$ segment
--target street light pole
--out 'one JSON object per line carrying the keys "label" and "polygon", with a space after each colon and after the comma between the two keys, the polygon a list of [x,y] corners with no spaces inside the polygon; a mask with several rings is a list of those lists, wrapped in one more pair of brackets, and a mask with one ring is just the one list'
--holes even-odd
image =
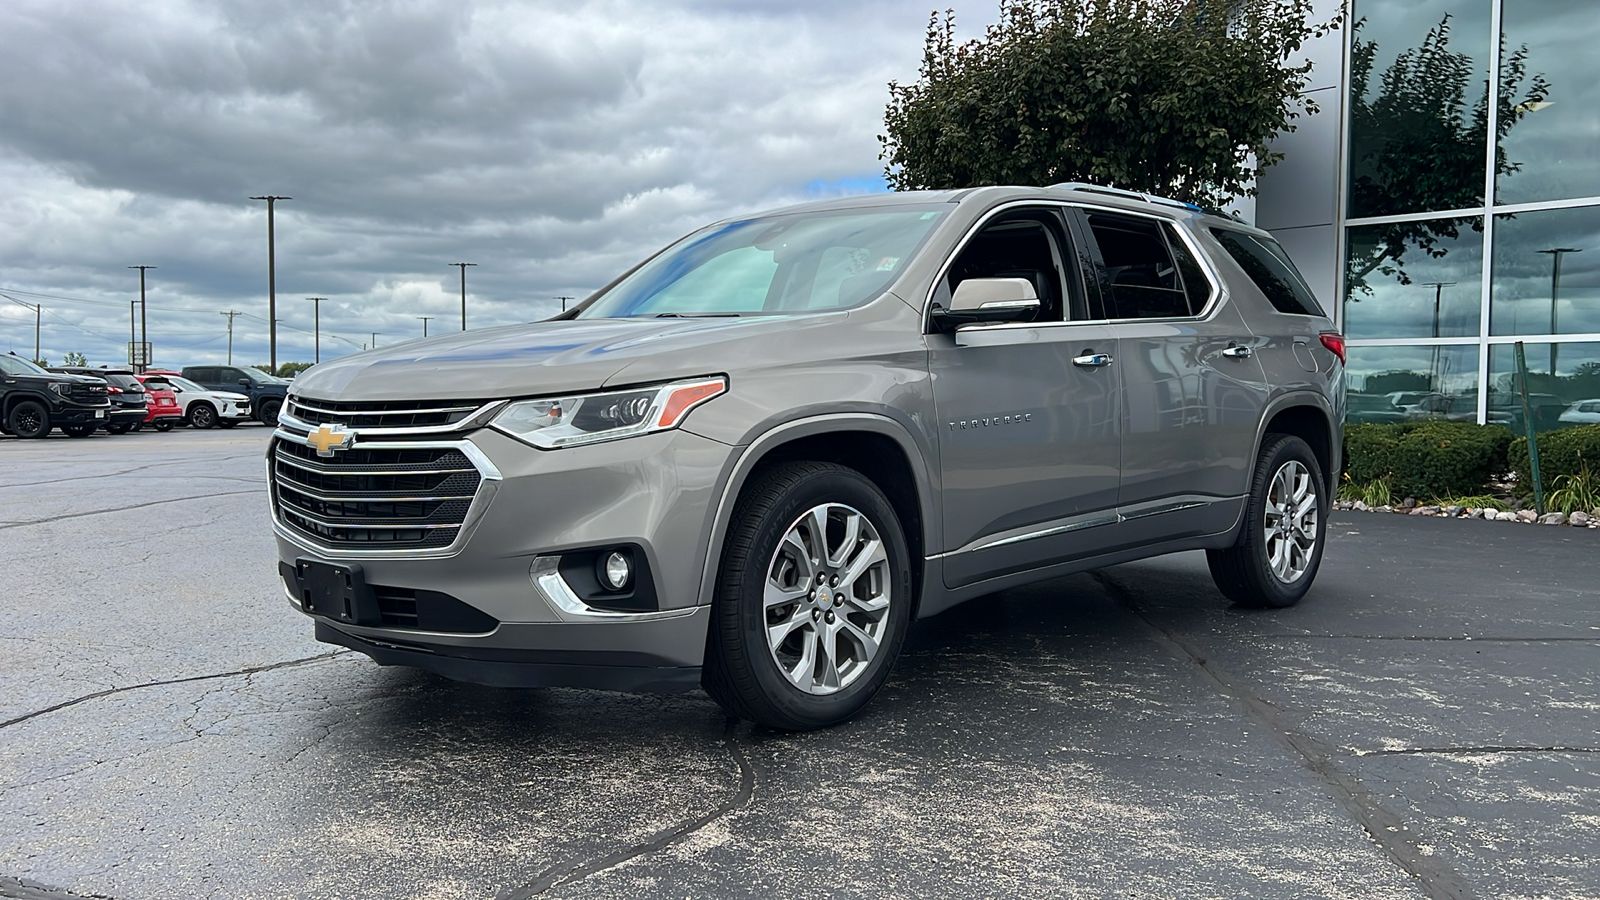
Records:
{"label": "street light pole", "polygon": [[228,347],[227,356],[228,363],[231,367],[232,361],[233,327],[233,320],[235,316],[243,314],[240,311],[229,311],[218,313],[228,318]]}
{"label": "street light pole", "polygon": [[251,196],[249,199],[266,201],[268,205],[269,281],[269,362],[273,376],[277,373],[276,350],[276,340],[277,322],[275,310],[275,202],[279,200],[290,200],[292,197],[271,195]]}
{"label": "street light pole", "polygon": [[[1579,248],[1560,247],[1536,251],[1552,255],[1551,297],[1550,330],[1552,337],[1557,333],[1558,324],[1557,309],[1562,256],[1567,253],[1583,252]],[[1558,351],[1558,344],[1552,339],[1550,346],[1549,374],[1553,380],[1556,374]]]}
{"label": "street light pole", "polygon": [[371,345],[371,349],[376,350],[376,337],[383,333],[375,332],[371,332],[371,338],[372,342]]}
{"label": "street light pole", "polygon": [[461,323],[461,330],[466,332],[466,299],[465,268],[469,266],[475,266],[478,264],[465,262],[449,263],[449,265],[460,268],[460,273]]}
{"label": "street light pole", "polygon": [[146,270],[156,268],[156,266],[142,265],[134,265],[127,268],[140,270],[140,336],[139,341],[141,362],[135,366],[137,372],[142,373],[147,369],[150,361],[145,354],[148,346],[147,316],[146,305]]}
{"label": "street light pole", "polygon": [[[1436,338],[1440,337],[1440,320],[1442,289],[1445,286],[1454,286],[1457,282],[1430,282],[1423,285],[1435,287],[1435,297],[1433,305],[1432,330],[1432,337]],[[1437,379],[1441,352],[1441,347],[1435,344],[1432,352],[1433,362],[1433,376]]]}
{"label": "street light pole", "polygon": [[305,298],[314,302],[314,333],[315,351],[314,364],[320,364],[320,302],[328,298],[313,297]]}
{"label": "street light pole", "polygon": [[425,339],[428,335],[428,323],[434,316],[417,316],[423,323],[423,336]]}

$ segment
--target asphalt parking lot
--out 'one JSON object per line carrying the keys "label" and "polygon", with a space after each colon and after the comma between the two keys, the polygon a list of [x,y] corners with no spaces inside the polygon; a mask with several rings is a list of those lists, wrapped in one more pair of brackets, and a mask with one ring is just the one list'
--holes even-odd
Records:
{"label": "asphalt parking lot", "polygon": [[6,566],[0,616],[0,898],[967,897],[1600,897],[1600,532],[1350,512],[1336,514],[1323,575],[1300,607],[1272,613],[1234,609],[1215,592],[1196,553],[1128,565],[988,597],[917,625],[889,687],[860,719],[826,732],[787,736],[728,722],[707,697],[484,689],[376,664],[312,640],[310,623],[288,607],[276,582],[262,464],[266,428],[0,443],[0,549]]}

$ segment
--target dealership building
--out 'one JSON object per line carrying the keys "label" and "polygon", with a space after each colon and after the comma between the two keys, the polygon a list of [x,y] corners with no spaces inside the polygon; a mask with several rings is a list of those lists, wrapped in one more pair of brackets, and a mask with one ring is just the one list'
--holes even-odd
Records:
{"label": "dealership building", "polygon": [[[1305,48],[1314,63],[1308,95],[1319,108],[1275,144],[1286,157],[1262,176],[1257,197],[1240,212],[1278,237],[1333,313],[1349,341],[1348,383],[1354,411],[1404,401],[1410,414],[1482,422],[1522,420],[1514,382],[1516,342],[1523,341],[1536,422],[1548,428],[1600,398],[1600,7],[1586,0],[1355,0],[1341,28]],[[1337,14],[1339,4],[1324,2],[1323,21]]]}

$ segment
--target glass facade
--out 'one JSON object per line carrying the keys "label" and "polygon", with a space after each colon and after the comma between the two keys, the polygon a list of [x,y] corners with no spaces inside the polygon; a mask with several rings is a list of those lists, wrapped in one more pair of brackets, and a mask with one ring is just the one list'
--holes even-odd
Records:
{"label": "glass facade", "polygon": [[1600,51],[1600,17],[1590,3],[1553,0],[1356,0],[1351,13],[1343,178],[1341,326],[1349,342],[1350,422],[1440,418],[1521,425],[1525,418],[1514,368],[1514,342],[1524,341],[1533,424],[1546,429],[1587,422],[1600,395]]}

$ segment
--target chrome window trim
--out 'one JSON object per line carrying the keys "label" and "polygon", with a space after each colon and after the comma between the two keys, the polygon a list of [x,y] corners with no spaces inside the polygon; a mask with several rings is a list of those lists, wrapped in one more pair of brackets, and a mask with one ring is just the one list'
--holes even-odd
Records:
{"label": "chrome window trim", "polygon": [[[1207,320],[1218,310],[1227,295],[1225,286],[1210,255],[1202,249],[1183,218],[1146,211],[1131,210],[1116,206],[1096,204],[1091,201],[1042,198],[1008,201],[987,212],[971,225],[945,257],[927,289],[922,310],[924,334],[937,333],[931,330],[931,309],[934,295],[953,263],[974,237],[997,215],[1023,207],[1046,207],[1067,208],[1147,218],[1171,224],[1186,246],[1195,257],[1209,281],[1211,290],[1207,304],[1200,312],[1192,316],[1168,318],[1132,318],[1065,320],[1041,323],[1007,323],[994,328],[1020,325],[1031,327],[1047,327],[1059,325],[1196,322]],[[1067,236],[1070,243],[1072,237],[1069,231]],[[1066,250],[1080,249],[1069,246]]]}
{"label": "chrome window trim", "polygon": [[[453,527],[457,529],[455,537],[449,545],[435,548],[353,549],[327,546],[295,531],[284,522],[280,514],[274,466],[276,459],[275,447],[270,442],[266,458],[269,492],[269,505],[276,535],[306,551],[333,559],[448,558],[459,554],[482,519],[504,479],[500,471],[478,447],[469,440],[381,441],[364,441],[360,438],[369,431],[355,431],[352,448],[380,450],[431,449],[451,449],[462,453],[477,469],[481,479],[478,490],[473,496],[467,512],[460,523],[436,527]],[[274,431],[274,437],[310,447],[308,438],[281,427]],[[396,433],[391,429],[373,429],[384,434]],[[409,525],[408,528],[426,528],[422,525]]]}
{"label": "chrome window trim", "polygon": [[[440,407],[420,412],[440,412],[470,408],[478,410],[458,422],[429,426],[385,427],[359,427],[343,426],[348,430],[366,435],[389,436],[442,434],[463,431],[480,427],[511,401],[502,399],[488,402],[478,407]],[[306,422],[295,417],[289,413],[290,406],[300,406],[300,398],[291,395],[280,409],[278,419],[279,425],[303,430],[308,433],[317,430],[321,425]],[[392,411],[392,413],[357,412],[347,413],[351,416],[361,415],[408,414],[409,411]],[[339,415],[342,413],[327,413],[331,415]],[[318,412],[328,412],[319,408]]]}

